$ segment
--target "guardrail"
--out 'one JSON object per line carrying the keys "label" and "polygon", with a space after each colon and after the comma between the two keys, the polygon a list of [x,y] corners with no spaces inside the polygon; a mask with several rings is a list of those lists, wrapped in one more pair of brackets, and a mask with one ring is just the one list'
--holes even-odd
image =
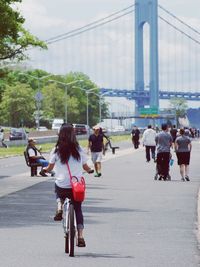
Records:
{"label": "guardrail", "polygon": [[[56,143],[58,137],[57,135],[47,136],[35,136],[31,135],[30,137],[35,139],[37,142],[37,144],[54,143]],[[9,147],[16,146],[26,146],[27,144],[27,139],[25,140],[13,140],[11,141],[7,139],[6,138],[5,142]],[[131,131],[129,132],[125,131],[121,131],[119,132],[107,132],[108,136],[113,135],[111,136],[120,135],[125,135],[130,133]],[[77,139],[80,140],[88,139],[88,136],[90,135],[77,135]]]}

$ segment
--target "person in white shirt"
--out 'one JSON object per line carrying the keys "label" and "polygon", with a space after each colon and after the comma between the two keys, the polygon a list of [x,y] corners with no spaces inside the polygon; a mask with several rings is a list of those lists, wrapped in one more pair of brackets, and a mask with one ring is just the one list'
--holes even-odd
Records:
{"label": "person in white shirt", "polygon": [[36,144],[36,140],[32,138],[29,138],[28,140],[28,144],[26,150],[28,154],[30,163],[40,163],[42,166],[42,168],[39,174],[42,176],[49,176],[44,172],[43,167],[44,167],[48,166],[49,162],[43,157],[40,151],[40,150],[37,149]]}
{"label": "person in white shirt", "polygon": [[73,125],[64,123],[60,129],[57,143],[54,149],[52,150],[49,161],[49,165],[43,170],[50,172],[55,166],[55,190],[57,202],[57,211],[54,220],[58,221],[62,220],[62,206],[66,198],[72,199],[74,205],[76,217],[77,224],[78,238],[78,247],[85,247],[85,241],[83,237],[84,220],[81,206],[83,202],[78,202],[73,199],[70,176],[67,166],[66,162],[68,163],[70,170],[72,176],[76,176],[79,180],[82,177],[83,169],[89,173],[95,172],[87,164],[87,159],[86,155],[81,147],[80,147],[75,135]]}
{"label": "person in white shirt", "polygon": [[142,142],[145,147],[146,155],[146,161],[149,162],[150,162],[151,157],[150,156],[150,152],[151,150],[151,155],[153,160],[155,161],[155,156],[156,144],[155,139],[156,135],[156,131],[154,129],[153,130],[151,125],[148,125],[148,127],[144,132],[142,138]]}

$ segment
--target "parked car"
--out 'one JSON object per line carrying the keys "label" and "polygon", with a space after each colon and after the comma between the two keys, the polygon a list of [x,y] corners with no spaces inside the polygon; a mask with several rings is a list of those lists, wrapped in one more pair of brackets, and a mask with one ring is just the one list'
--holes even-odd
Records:
{"label": "parked car", "polygon": [[74,129],[75,133],[75,134],[79,135],[83,135],[88,133],[88,129],[89,129],[87,125],[83,124],[73,124]]}
{"label": "parked car", "polygon": [[58,132],[61,126],[64,122],[64,120],[62,119],[55,118],[53,121],[52,126],[52,130],[58,130]]}
{"label": "parked car", "polygon": [[48,131],[47,127],[43,126],[40,126],[38,129],[38,131]]}
{"label": "parked car", "polygon": [[10,129],[9,140],[26,140],[28,138],[28,134],[25,130],[24,128],[12,128]]}

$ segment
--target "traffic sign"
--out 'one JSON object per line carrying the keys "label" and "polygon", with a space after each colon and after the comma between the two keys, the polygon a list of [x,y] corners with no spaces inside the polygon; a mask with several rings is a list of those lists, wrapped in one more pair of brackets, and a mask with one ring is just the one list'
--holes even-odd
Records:
{"label": "traffic sign", "polygon": [[38,101],[38,102],[42,100],[43,99],[43,95],[42,94],[40,91],[38,91],[35,96],[36,101]]}
{"label": "traffic sign", "polygon": [[157,107],[153,107],[151,108],[140,108],[139,111],[140,115],[143,116],[147,115],[148,116],[155,115],[153,116],[158,115],[158,108]]}

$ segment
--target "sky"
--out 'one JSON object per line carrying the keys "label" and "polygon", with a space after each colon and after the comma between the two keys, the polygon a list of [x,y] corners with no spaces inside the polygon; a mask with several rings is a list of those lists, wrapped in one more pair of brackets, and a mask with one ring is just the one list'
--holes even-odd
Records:
{"label": "sky", "polygon": [[[134,0],[56,0],[23,0],[19,7],[26,20],[25,24],[25,28],[38,37],[43,40],[48,39],[57,35],[62,34],[104,17],[129,6],[134,4]],[[94,66],[90,66],[89,55],[93,53],[93,51],[97,51],[98,45],[90,45],[90,52],[84,47],[79,51],[80,44],[76,44],[74,40],[74,47],[76,55],[80,52],[86,62],[83,69],[90,74],[92,79],[96,79],[95,82],[100,86],[115,88],[123,88],[123,87],[131,89],[132,83],[132,79],[126,78],[126,82],[123,79],[127,70],[124,65],[130,66],[132,62],[131,59],[127,59],[127,54],[123,51],[121,51],[121,57],[110,63],[105,66],[105,80],[102,82],[100,77],[93,76],[92,70]],[[159,0],[158,4],[165,8],[190,25],[200,31],[200,4],[199,0],[192,0],[188,1],[178,0]],[[46,65],[47,70],[54,72],[55,69],[62,72],[62,67],[65,63],[60,63],[60,71],[55,62],[55,57],[61,61],[64,54],[68,50],[72,51],[72,46],[68,47],[65,42],[65,46],[58,45],[54,50],[52,49],[51,54],[46,54],[46,58],[37,55],[32,63],[37,63],[39,59],[44,63],[48,57],[48,62]],[[114,78],[108,81],[109,69],[111,69],[111,64],[115,65],[119,65],[119,77],[112,75]],[[115,42],[116,35],[111,27],[109,35],[113,38],[113,45],[112,50],[117,49],[120,42]],[[107,55],[111,54],[111,50],[106,50],[107,48],[105,43],[101,42],[102,47]],[[75,62],[74,55],[72,53],[72,62],[74,65],[74,69],[80,62]],[[130,101],[124,100],[124,105],[132,107],[132,103]],[[122,23],[128,25],[131,21],[131,17],[128,19],[123,21]],[[96,67],[95,71],[97,72],[102,68],[100,65]],[[115,100],[118,107],[121,100]],[[116,54],[113,51],[113,58],[116,58]],[[102,37],[106,39],[106,31]],[[60,50],[59,56],[55,51]],[[99,53],[99,58],[101,58],[103,54]],[[196,104],[191,103],[191,106],[196,106]],[[177,49],[176,53],[181,51]],[[127,37],[128,35],[128,27],[127,29]],[[117,36],[121,36],[119,32]],[[132,44],[130,40],[130,48]],[[164,101],[162,105],[166,105]],[[84,38],[80,40],[83,42]],[[65,47],[66,45],[66,50],[64,53]],[[131,66],[129,69],[132,71]],[[163,51],[165,46],[163,45]],[[121,50],[125,50],[123,47]]]}
{"label": "sky", "polygon": [[[23,14],[26,19],[26,25],[28,29],[39,37],[45,39],[50,37],[77,27],[105,16],[122,9],[133,4],[134,4],[134,0],[64,0],[23,0],[19,7]],[[181,1],[183,0],[159,0],[158,4],[166,8],[167,10],[171,11],[179,17],[181,18],[185,18],[190,24],[199,28],[200,13],[199,12],[200,5],[199,0]]]}

